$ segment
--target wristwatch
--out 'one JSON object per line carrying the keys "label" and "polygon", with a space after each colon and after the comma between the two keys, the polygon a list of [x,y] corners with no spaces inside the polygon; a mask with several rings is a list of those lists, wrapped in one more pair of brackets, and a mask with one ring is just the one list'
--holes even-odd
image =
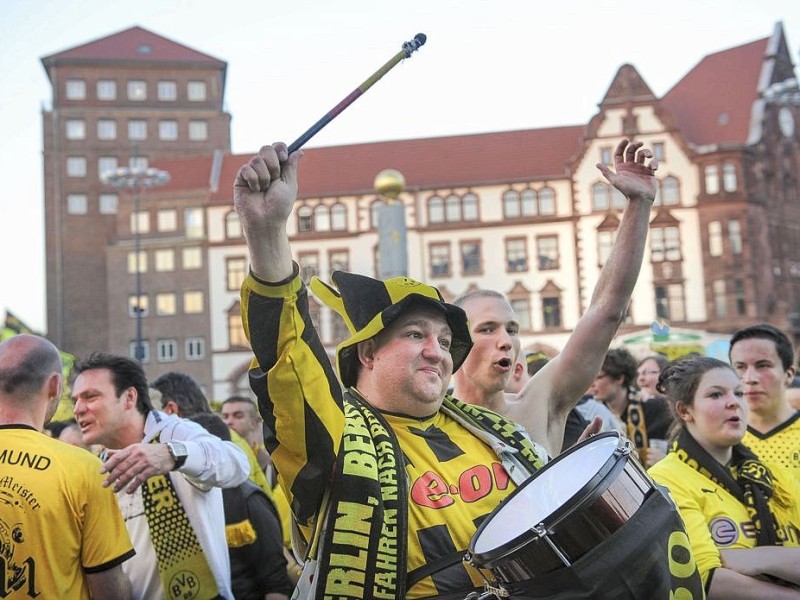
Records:
{"label": "wristwatch", "polygon": [[167,442],[166,445],[171,456],[175,463],[175,464],[172,470],[178,470],[186,461],[188,454],[186,447],[183,443],[175,441],[176,442]]}

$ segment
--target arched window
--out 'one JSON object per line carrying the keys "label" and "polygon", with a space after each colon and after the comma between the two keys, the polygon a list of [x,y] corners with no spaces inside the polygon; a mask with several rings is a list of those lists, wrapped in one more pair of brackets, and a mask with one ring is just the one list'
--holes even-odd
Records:
{"label": "arched window", "polygon": [[512,218],[516,218],[520,216],[520,198],[519,193],[514,190],[509,190],[504,192],[502,197],[503,203],[503,216],[508,219]]}
{"label": "arched window", "polygon": [[330,231],[331,225],[330,209],[325,204],[319,204],[314,210],[314,224],[315,230],[319,232]]}
{"label": "arched window", "polygon": [[297,209],[298,223],[298,232],[308,232],[313,231],[313,223],[312,219],[313,215],[313,210],[307,205],[302,205]]}
{"label": "arched window", "polygon": [[661,183],[660,204],[663,205],[675,205],[680,203],[680,195],[678,181],[675,177],[669,176],[663,179]]}
{"label": "arched window", "polygon": [[379,212],[383,205],[383,201],[379,199],[375,199],[370,205],[370,227],[377,230],[379,222]]}
{"label": "arched window", "polygon": [[607,185],[599,181],[592,186],[592,204],[593,210],[608,210],[609,206],[609,190]]}
{"label": "arched window", "polygon": [[466,221],[478,221],[478,197],[473,193],[466,193],[463,197],[462,201],[463,219]]}
{"label": "arched window", "polygon": [[428,201],[428,219],[429,223],[441,223],[445,221],[444,208],[444,200],[439,196],[432,196]]}
{"label": "arched window", "polygon": [[230,211],[225,216],[225,233],[227,238],[238,238],[242,237],[242,226],[238,214],[234,211]]}
{"label": "arched window", "polygon": [[556,214],[555,197],[555,193],[553,189],[548,187],[545,187],[538,192],[539,199],[538,206],[540,215],[552,215]]}
{"label": "arched window", "polygon": [[531,189],[524,189],[520,195],[521,205],[521,212],[522,216],[535,216],[538,214],[537,199],[537,193]]}
{"label": "arched window", "polygon": [[343,231],[347,229],[347,213],[345,205],[338,203],[331,207],[331,228],[335,231]]}
{"label": "arched window", "polygon": [[445,220],[448,222],[458,222],[462,220],[461,205],[461,200],[456,194],[450,194],[445,201]]}

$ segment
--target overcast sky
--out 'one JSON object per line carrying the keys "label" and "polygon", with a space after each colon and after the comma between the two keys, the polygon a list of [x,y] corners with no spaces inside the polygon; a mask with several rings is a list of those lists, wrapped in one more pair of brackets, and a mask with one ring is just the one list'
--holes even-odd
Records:
{"label": "overcast sky", "polygon": [[425,47],[395,68],[315,137],[309,146],[582,124],[590,120],[620,65],[633,63],[655,94],[660,97],[707,54],[771,35],[778,20],[783,22],[795,63],[800,42],[800,3],[796,0],[675,0],[660,2],[569,0],[546,3],[534,0],[408,0],[399,3],[371,0],[210,1],[206,0],[80,0],[1,0],[0,37],[4,43],[0,59],[0,220],[0,319],[7,308],[38,330],[46,328],[43,240],[41,108],[50,106],[51,92],[40,58],[137,25],[228,62],[225,109],[232,114],[232,151],[246,154],[271,141],[292,141],[395,54],[403,43],[421,31],[429,37]]}

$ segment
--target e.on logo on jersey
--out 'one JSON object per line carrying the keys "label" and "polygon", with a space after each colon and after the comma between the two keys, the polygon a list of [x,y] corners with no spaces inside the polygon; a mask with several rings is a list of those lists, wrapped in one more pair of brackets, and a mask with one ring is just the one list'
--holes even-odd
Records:
{"label": "e.on logo on jersey", "polygon": [[411,487],[410,499],[418,505],[429,508],[440,509],[451,505],[456,502],[454,496],[460,496],[461,500],[468,503],[476,502],[490,494],[495,487],[499,490],[507,489],[509,481],[509,476],[500,463],[494,462],[490,467],[483,465],[476,465],[462,472],[457,483],[448,484],[440,475],[432,471],[428,471],[415,480]]}
{"label": "e.on logo on jersey", "polygon": [[736,542],[739,536],[739,530],[735,521],[727,517],[717,517],[710,522],[709,527],[712,538],[718,546],[728,546]]}

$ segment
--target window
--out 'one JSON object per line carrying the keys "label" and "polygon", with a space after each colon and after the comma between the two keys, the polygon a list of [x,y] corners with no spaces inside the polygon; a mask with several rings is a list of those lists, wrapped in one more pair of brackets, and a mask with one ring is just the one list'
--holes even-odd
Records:
{"label": "window", "polygon": [[[538,196],[539,200],[538,213],[541,215],[552,215],[556,214],[555,193],[553,189],[548,187],[545,187],[539,191]],[[523,213],[524,211],[524,201],[523,203]]]}
{"label": "window", "polygon": [[526,189],[521,192],[520,196],[521,212],[522,216],[536,216],[538,213],[538,196],[535,190],[530,189]]}
{"label": "window", "polygon": [[735,163],[725,163],[723,166],[723,188],[725,192],[735,192],[737,189],[737,176]]}
{"label": "window", "polygon": [[612,208],[619,209],[624,209],[627,204],[627,197],[614,187],[610,187],[611,193],[612,203]]}
{"label": "window", "polygon": [[177,98],[177,83],[174,81],[159,81],[157,85],[157,96],[159,101],[175,101]]}
{"label": "window", "polygon": [[160,249],[155,251],[154,256],[154,270],[158,272],[163,272],[174,271],[175,267],[175,251],[171,248],[167,248],[165,249]]}
{"label": "window", "polygon": [[331,228],[335,231],[345,231],[347,228],[347,211],[345,205],[338,203],[331,207]]}
{"label": "window", "polygon": [[111,157],[106,156],[98,158],[98,174],[101,179],[105,176],[107,176],[115,172],[118,166],[118,162],[116,157]]}
{"label": "window", "polygon": [[148,297],[145,293],[139,296],[133,295],[129,295],[129,315],[131,318],[135,318],[138,311],[142,317],[148,316],[149,312],[149,306]]}
{"label": "window", "polygon": [[228,323],[229,345],[232,348],[249,348],[249,343],[245,334],[240,314],[228,314]]}
{"label": "window", "polygon": [[722,318],[727,316],[726,289],[726,284],[724,279],[713,280],[712,289],[714,308],[715,317]]}
{"label": "window", "polygon": [[559,263],[558,236],[541,236],[536,239],[537,248],[538,266],[539,270],[549,270],[559,268]]}
{"label": "window", "polygon": [[195,291],[185,291],[183,295],[183,309],[185,314],[199,314],[204,312],[204,295],[202,291],[193,290]]}
{"label": "window", "polygon": [[520,194],[514,190],[509,190],[504,192],[502,197],[503,205],[503,214],[504,218],[509,219],[517,218],[521,215],[520,198]]}
{"label": "window", "polygon": [[117,96],[116,87],[116,82],[113,80],[97,80],[96,91],[98,100],[109,101],[115,100]]}
{"label": "window", "polygon": [[598,232],[597,242],[598,248],[597,247],[598,257],[598,265],[601,266],[605,264],[612,250],[615,239],[616,232],[613,230],[603,230]]}
{"label": "window", "polygon": [[431,277],[443,277],[450,276],[451,272],[450,244],[430,244]]}
{"label": "window", "polygon": [[556,297],[542,297],[543,322],[545,328],[561,328],[560,302],[560,298]]}
{"label": "window", "polygon": [[200,247],[188,247],[182,249],[182,268],[186,270],[202,268],[202,253]]}
{"label": "window", "polygon": [[177,359],[177,340],[173,339],[161,339],[156,342],[157,356],[157,360],[160,362],[175,362]]}
{"label": "window", "polygon": [[328,257],[329,263],[329,268],[331,275],[335,270],[344,271],[349,271],[350,268],[349,263],[349,251],[345,250],[331,250]]}
{"label": "window", "polygon": [[680,203],[680,195],[678,181],[675,177],[669,176],[663,179],[660,184],[660,193],[656,203],[660,205],[676,205]]}
{"label": "window", "polygon": [[189,123],[189,128],[188,132],[190,141],[205,141],[208,137],[208,124],[206,121],[196,120],[191,120]]}
{"label": "window", "polygon": [[189,101],[205,101],[207,97],[207,91],[206,82],[202,81],[189,81],[187,87],[187,96]]}
{"label": "window", "polygon": [[663,142],[657,142],[652,144],[653,158],[659,161],[665,160],[665,147]]}
{"label": "window", "polygon": [[478,221],[478,197],[473,193],[466,193],[462,199],[462,213],[464,221]]}
{"label": "window", "polygon": [[710,256],[715,257],[721,256],[723,253],[723,247],[722,226],[720,221],[712,221],[708,223],[709,252]]}
{"label": "window", "polygon": [[675,322],[685,320],[685,315],[683,285],[677,284],[660,285],[655,287],[656,309],[656,314],[658,318],[664,319]]}
{"label": "window", "polygon": [[146,251],[139,251],[138,256],[138,262],[137,259],[137,253],[132,251],[128,253],[128,258],[127,262],[128,266],[128,273],[133,274],[137,273],[137,265],[138,267],[138,272],[143,273],[147,272],[147,255]]}
{"label": "window", "polygon": [[142,172],[146,171],[149,166],[149,162],[147,157],[141,156],[134,156],[129,159],[129,168],[134,171],[138,172]]}
{"label": "window", "polygon": [[592,186],[592,206],[595,211],[606,210],[610,207],[609,197],[609,190],[607,185],[599,181]]}
{"label": "window", "polygon": [[88,200],[86,194],[69,194],[67,197],[67,210],[68,214],[77,215],[87,214],[88,210]]}
{"label": "window", "polygon": [[172,141],[177,140],[178,136],[178,125],[176,120],[161,120],[159,123],[159,140]]}
{"label": "window", "polygon": [[742,254],[742,238],[740,222],[737,220],[730,220],[728,223],[728,235],[732,254]]}
{"label": "window", "polygon": [[118,195],[113,193],[104,193],[99,195],[99,210],[100,214],[116,214],[118,210]]}
{"label": "window", "polygon": [[317,252],[307,252],[298,254],[298,262],[300,270],[300,275],[302,280],[307,283],[314,276],[319,275],[319,258]]}
{"label": "window", "polygon": [[719,180],[718,167],[714,165],[709,165],[704,168],[705,180],[705,189],[707,194],[717,194],[719,191]]}
{"label": "window", "polygon": [[69,100],[86,100],[86,84],[84,80],[80,79],[66,79],[66,98]]}
{"label": "window", "polygon": [[383,201],[379,200],[373,200],[370,205],[370,228],[377,229],[379,224],[379,214],[382,209],[384,205]]}
{"label": "window", "polygon": [[184,210],[185,232],[185,237],[192,239],[204,238],[204,219],[203,210],[200,208],[188,208]]}
{"label": "window", "polygon": [[734,297],[737,316],[745,316],[747,312],[746,309],[746,302],[744,290],[744,285],[742,279],[737,279],[733,281],[734,287]]}
{"label": "window", "polygon": [[600,162],[605,165],[613,165],[612,158],[612,148],[609,146],[604,146],[600,148]]}
{"label": "window", "polygon": [[147,140],[147,121],[137,119],[128,121],[128,138],[131,140]]}
{"label": "window", "polygon": [[185,341],[185,354],[186,360],[200,360],[204,358],[205,352],[205,342],[203,337],[196,337],[194,338],[187,338]]}
{"label": "window", "polygon": [[150,346],[149,341],[145,340],[141,340],[140,343],[141,352],[141,356],[137,357],[136,348],[137,344],[135,340],[129,343],[129,355],[130,357],[138,360],[142,363],[148,363],[150,360]]}
{"label": "window", "polygon": [[233,257],[226,260],[226,289],[229,291],[238,291],[241,287],[242,282],[247,274],[247,260],[243,257]]}
{"label": "window", "polygon": [[177,230],[177,211],[174,209],[161,209],[157,211],[157,230],[161,232],[171,232]]}
{"label": "window", "polygon": [[429,223],[441,223],[445,221],[444,208],[444,202],[442,198],[438,196],[432,196],[428,201],[427,205],[428,209],[428,219]]}
{"label": "window", "polygon": [[135,234],[149,233],[150,229],[150,214],[146,211],[131,212],[130,222],[131,232]]}
{"label": "window", "polygon": [[234,211],[230,211],[225,216],[225,234],[227,238],[232,239],[241,238],[243,234],[242,231],[242,226],[238,214]]}
{"label": "window", "polygon": [[69,140],[82,140],[86,138],[86,125],[84,120],[80,119],[68,119],[66,122],[66,138]]}
{"label": "window", "polygon": [[71,156],[67,158],[66,168],[68,177],[85,177],[87,170],[87,162],[85,157]]}
{"label": "window", "polygon": [[451,193],[445,200],[445,220],[449,222],[457,222],[461,221],[461,202],[459,197]]}
{"label": "window", "polygon": [[520,298],[518,299],[509,299],[509,303],[516,314],[520,329],[523,330],[528,331],[532,329],[530,305],[529,299],[525,298]]}
{"label": "window", "polygon": [[313,209],[306,205],[304,205],[299,207],[297,211],[298,219],[298,232],[308,232],[313,231]]}
{"label": "window", "polygon": [[142,80],[130,80],[127,84],[127,91],[128,99],[134,101],[144,101],[147,97],[147,91],[146,82]]}
{"label": "window", "polygon": [[156,293],[156,314],[160,316],[170,316],[176,314],[176,298],[175,293],[172,292]]}
{"label": "window", "polygon": [[480,241],[462,241],[460,244],[460,250],[462,265],[462,275],[474,275],[482,273],[482,267],[481,246]]}
{"label": "window", "polygon": [[669,226],[671,227],[655,228],[651,229],[651,262],[672,261],[681,260],[681,255],[679,233],[678,227]]}
{"label": "window", "polygon": [[325,232],[330,230],[330,211],[328,206],[321,204],[314,209],[314,227],[317,232]]}
{"label": "window", "polygon": [[514,238],[505,240],[506,268],[507,272],[522,272],[528,270],[527,243],[525,238]]}
{"label": "window", "polygon": [[117,136],[116,127],[116,121],[108,119],[100,119],[97,123],[97,136],[99,140],[115,140]]}
{"label": "window", "polygon": [[349,331],[344,321],[340,315],[334,311],[330,310],[329,313],[330,317],[331,341],[337,344],[350,336]]}

